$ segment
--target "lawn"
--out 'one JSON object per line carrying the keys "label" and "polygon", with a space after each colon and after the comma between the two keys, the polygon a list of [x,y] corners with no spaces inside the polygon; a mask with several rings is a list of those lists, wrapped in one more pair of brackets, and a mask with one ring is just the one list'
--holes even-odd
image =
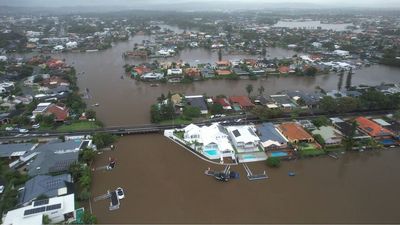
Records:
{"label": "lawn", "polygon": [[69,132],[87,130],[92,130],[100,128],[102,128],[95,123],[96,122],[84,121],[77,121],[79,122],[75,122],[69,125],[61,125],[61,126],[57,128],[57,131],[65,132]]}
{"label": "lawn", "polygon": [[178,118],[174,120],[167,120],[160,122],[160,125],[171,125],[176,124],[174,125],[183,124],[188,124],[192,123],[192,120],[188,120],[180,118]]}

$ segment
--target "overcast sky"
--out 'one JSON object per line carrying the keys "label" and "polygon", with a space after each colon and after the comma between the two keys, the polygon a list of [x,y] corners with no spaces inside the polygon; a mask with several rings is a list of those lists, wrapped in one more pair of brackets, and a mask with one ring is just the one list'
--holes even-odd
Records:
{"label": "overcast sky", "polygon": [[165,5],[186,3],[187,4],[191,2],[202,2],[210,4],[220,3],[224,3],[228,2],[232,4],[244,5],[252,3],[264,4],[267,8],[268,4],[297,3],[296,5],[301,5],[298,3],[306,3],[313,4],[317,6],[332,7],[372,7],[387,8],[400,7],[400,0],[0,0],[0,5],[19,6],[37,6],[41,7],[45,6],[49,7],[72,6],[112,6],[147,7],[151,5]]}

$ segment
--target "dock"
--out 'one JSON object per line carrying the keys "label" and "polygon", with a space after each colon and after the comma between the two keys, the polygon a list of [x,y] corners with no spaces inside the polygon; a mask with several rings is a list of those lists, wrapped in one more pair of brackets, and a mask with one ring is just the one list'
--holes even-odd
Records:
{"label": "dock", "polygon": [[100,200],[104,200],[110,198],[111,196],[110,190],[109,192],[108,190],[106,194],[95,197],[94,200],[95,202]]}
{"label": "dock", "polygon": [[335,153],[331,153],[327,155],[330,157],[336,159],[338,159],[338,155]]}
{"label": "dock", "polygon": [[242,164],[247,174],[247,178],[251,181],[258,180],[267,179],[269,178],[268,175],[267,176],[265,169],[263,173],[259,174],[253,174],[253,173],[246,163],[244,163]]}

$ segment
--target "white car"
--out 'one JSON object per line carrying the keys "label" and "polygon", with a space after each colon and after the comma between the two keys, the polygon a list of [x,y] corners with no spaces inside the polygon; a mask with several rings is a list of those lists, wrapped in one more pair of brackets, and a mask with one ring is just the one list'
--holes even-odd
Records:
{"label": "white car", "polygon": [[0,188],[0,193],[1,195],[4,191],[4,187],[5,189],[4,185],[1,185]]}
{"label": "white car", "polygon": [[12,127],[6,127],[5,130],[8,131],[13,131],[15,129]]}
{"label": "white car", "polygon": [[21,128],[19,130],[20,133],[28,133],[29,131],[29,130]]}
{"label": "white car", "polygon": [[119,186],[116,190],[117,195],[118,199],[122,199],[125,198],[124,192],[122,188],[120,187]]}
{"label": "white car", "polygon": [[36,124],[32,125],[32,128],[36,129],[40,128],[40,124]]}

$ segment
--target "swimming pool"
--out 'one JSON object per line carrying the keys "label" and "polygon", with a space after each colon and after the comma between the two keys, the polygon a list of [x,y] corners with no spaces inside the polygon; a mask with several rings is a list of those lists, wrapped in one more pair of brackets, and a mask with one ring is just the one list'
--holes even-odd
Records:
{"label": "swimming pool", "polygon": [[288,156],[288,153],[284,152],[271,152],[271,157],[283,157]]}
{"label": "swimming pool", "polygon": [[205,150],[205,152],[204,150],[205,154],[210,156],[214,156],[218,155],[218,151],[216,150]]}
{"label": "swimming pool", "polygon": [[254,159],[257,157],[253,155],[243,155],[242,158],[247,160],[250,159]]}

